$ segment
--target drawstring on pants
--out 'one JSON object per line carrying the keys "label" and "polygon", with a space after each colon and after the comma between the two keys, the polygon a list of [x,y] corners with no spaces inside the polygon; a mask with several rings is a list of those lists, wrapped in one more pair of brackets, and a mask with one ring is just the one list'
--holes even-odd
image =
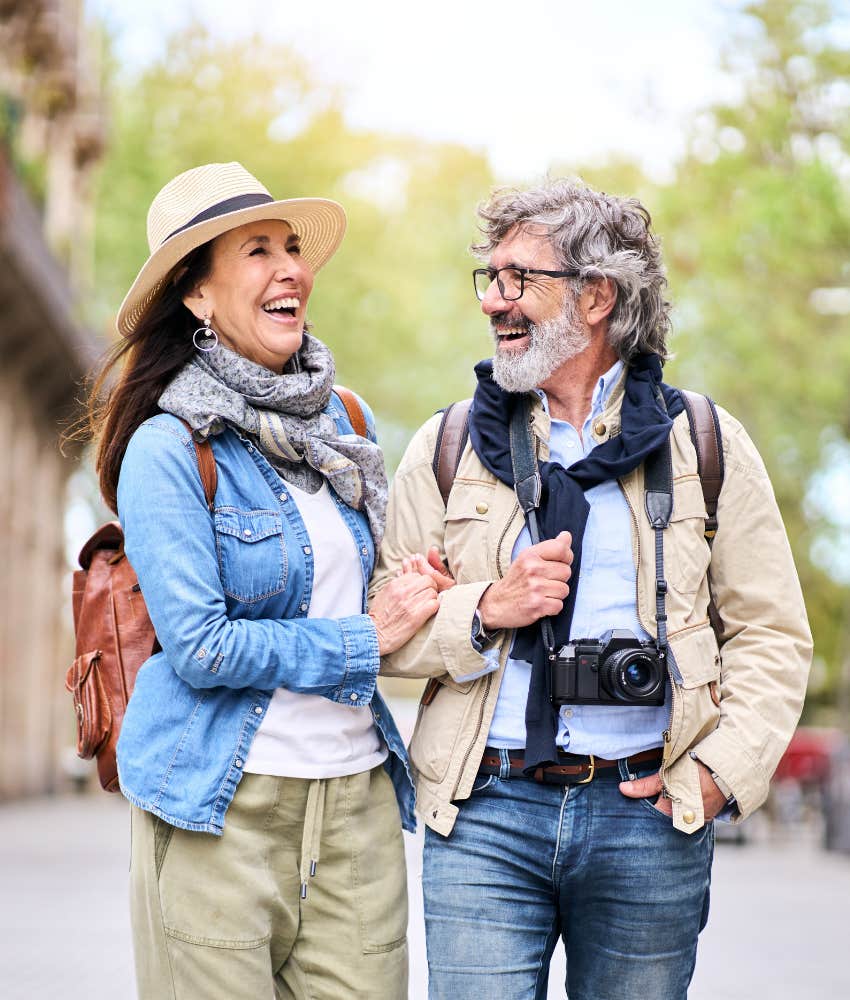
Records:
{"label": "drawstring on pants", "polygon": [[310,782],[306,805],[302,838],[300,873],[301,883],[301,899],[307,899],[307,878],[315,876],[320,856],[320,848],[325,806],[326,780],[317,779]]}

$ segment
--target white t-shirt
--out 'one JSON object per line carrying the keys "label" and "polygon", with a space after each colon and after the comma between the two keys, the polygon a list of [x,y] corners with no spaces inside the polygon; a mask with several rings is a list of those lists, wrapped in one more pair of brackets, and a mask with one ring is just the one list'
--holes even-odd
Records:
{"label": "white t-shirt", "polygon": [[[359,773],[374,767],[386,758],[387,750],[374,723],[370,707],[352,707],[331,701],[321,696],[298,693],[279,687],[274,692],[266,714],[255,736],[244,767],[246,772],[305,778],[327,778]],[[310,606],[307,614],[308,618],[340,618],[361,613],[363,580],[360,559],[355,541],[325,483],[312,495],[288,483],[287,488],[299,509],[310,539],[314,563],[314,578]]]}

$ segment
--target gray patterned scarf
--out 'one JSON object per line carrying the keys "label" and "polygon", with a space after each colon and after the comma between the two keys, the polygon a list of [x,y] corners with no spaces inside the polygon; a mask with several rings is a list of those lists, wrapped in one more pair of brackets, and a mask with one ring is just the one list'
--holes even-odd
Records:
{"label": "gray patterned scarf", "polygon": [[335,375],[333,356],[320,340],[305,333],[297,358],[300,372],[278,375],[220,345],[209,353],[198,352],[176,375],[157,401],[161,409],[187,421],[199,441],[223,432],[228,424],[251,436],[264,455],[284,479],[314,492],[325,478],[345,504],[367,514],[376,550],[384,533],[387,496],[387,480],[381,447],[355,434],[338,435],[333,417],[323,412],[330,399]]}

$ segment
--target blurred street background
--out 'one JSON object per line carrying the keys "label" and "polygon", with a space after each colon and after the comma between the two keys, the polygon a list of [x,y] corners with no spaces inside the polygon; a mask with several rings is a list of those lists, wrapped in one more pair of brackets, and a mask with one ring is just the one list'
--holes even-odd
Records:
{"label": "blurred street background", "polygon": [[[119,796],[101,794],[38,799],[0,807],[0,994],[4,1000],[31,1000],[58,997],[68,1000],[131,1000],[135,997],[127,899],[129,820],[127,806]],[[848,900],[850,896],[850,856],[821,850],[817,818],[801,813],[778,825],[757,816],[743,844],[720,839],[716,849],[709,924],[701,936],[690,1000],[846,1000],[850,995],[850,968],[846,959]],[[410,1000],[426,1000],[427,970],[421,909],[421,836],[406,835],[410,897]],[[549,998],[563,998],[564,958],[559,950],[551,968]]]}
{"label": "blurred street background", "polygon": [[[0,755],[0,997],[133,997],[125,899],[128,841],[124,806],[96,790],[91,768],[73,755],[74,719],[63,677],[73,655],[69,579],[82,541],[106,518],[84,440],[59,438],[80,416],[85,379],[115,339],[114,314],[147,253],[144,219],[152,197],[174,174],[204,162],[239,159],[279,197],[326,196],[343,202],[350,222],[342,249],[322,273],[310,302],[310,321],[335,354],[338,381],[362,392],[374,410],[391,474],[412,432],[438,407],[471,394],[473,363],[490,353],[489,336],[473,294],[468,246],[476,236],[475,207],[496,184],[531,183],[546,175],[578,175],[599,189],[638,196],[652,213],[668,267],[674,331],[667,381],[707,393],[742,421],[763,455],[788,529],[815,637],[815,659],[801,725],[776,774],[767,808],[741,828],[720,828],[712,906],[691,996],[698,1000],[850,998],[844,943],[850,908],[850,166],[850,4],[845,0],[612,0],[593,6],[565,0],[492,0],[485,6],[437,0],[416,9],[382,0],[295,5],[256,0],[0,0]],[[413,917],[411,997],[425,996],[423,932]],[[386,684],[410,732],[416,709],[416,685]],[[414,916],[420,843],[408,840]],[[563,960],[555,963],[551,996],[562,996]]]}

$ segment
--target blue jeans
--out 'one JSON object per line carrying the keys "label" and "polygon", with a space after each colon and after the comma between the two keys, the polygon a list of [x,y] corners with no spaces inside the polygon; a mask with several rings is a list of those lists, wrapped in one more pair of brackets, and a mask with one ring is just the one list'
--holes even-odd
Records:
{"label": "blue jeans", "polygon": [[[707,919],[714,834],[712,822],[691,836],[678,831],[649,799],[628,799],[618,790],[618,781],[628,777],[628,764],[600,771],[590,784],[562,787],[508,776],[504,750],[501,776],[479,776],[469,799],[462,802],[453,832],[446,838],[426,828],[423,868],[423,885],[431,1000],[543,1000],[546,995],[550,959],[559,935],[563,937],[567,959],[567,992],[570,1000],[685,1000],[694,968],[698,935]],[[632,772],[641,777],[652,772],[652,768]]]}

